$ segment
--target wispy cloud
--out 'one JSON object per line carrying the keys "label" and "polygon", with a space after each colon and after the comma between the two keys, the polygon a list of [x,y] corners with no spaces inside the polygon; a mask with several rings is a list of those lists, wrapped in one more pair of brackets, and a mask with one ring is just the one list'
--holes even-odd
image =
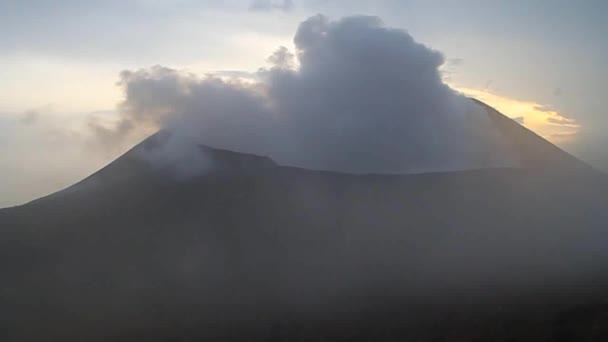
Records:
{"label": "wispy cloud", "polygon": [[561,117],[547,117],[547,122],[554,125],[572,127],[579,127],[575,120],[567,118]]}
{"label": "wispy cloud", "polygon": [[559,144],[566,144],[571,143],[576,140],[581,127],[577,121],[544,105],[531,101],[518,100],[494,93],[487,88],[482,90],[454,85],[450,86],[467,96],[475,98],[484,102],[533,131],[550,141]]}

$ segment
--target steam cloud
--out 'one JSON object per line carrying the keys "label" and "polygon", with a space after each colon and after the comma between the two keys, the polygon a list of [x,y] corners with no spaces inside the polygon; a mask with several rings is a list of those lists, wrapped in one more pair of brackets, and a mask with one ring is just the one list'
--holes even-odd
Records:
{"label": "steam cloud", "polygon": [[335,21],[319,14],[301,23],[294,38],[295,54],[282,47],[267,60],[271,66],[257,71],[254,83],[236,79],[227,80],[212,76],[201,78],[160,66],[134,71],[122,71],[121,82],[127,97],[122,105],[123,121],[119,126],[124,130],[139,124],[154,124],[171,133],[171,147],[147,154],[146,158],[154,162],[169,163],[179,162],[174,156],[188,156],[182,162],[189,164],[202,164],[191,159],[197,155],[182,151],[194,142],[227,149],[269,156],[281,164],[310,168],[358,173],[403,173],[452,170],[499,166],[513,166],[518,163],[507,144],[486,114],[470,101],[444,84],[438,69],[444,62],[442,54],[417,42],[405,31],[385,27],[379,18],[366,16],[350,17]]}

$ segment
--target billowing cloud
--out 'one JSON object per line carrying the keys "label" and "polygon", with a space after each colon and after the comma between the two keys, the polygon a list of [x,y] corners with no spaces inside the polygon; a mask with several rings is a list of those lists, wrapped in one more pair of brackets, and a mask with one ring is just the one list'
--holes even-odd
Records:
{"label": "billowing cloud", "polygon": [[508,150],[508,145],[487,115],[469,100],[443,83],[438,68],[445,62],[442,54],[417,42],[405,31],[386,28],[377,17],[348,17],[335,22],[319,14],[303,22],[295,35],[295,53],[283,47],[269,58],[270,67],[259,69],[254,80],[228,79],[207,75],[202,78],[160,66],[134,71],[123,71],[120,83],[125,89],[125,99],[121,106],[124,121],[117,126],[127,129],[141,125],[155,125],[172,133],[172,151],[162,150],[165,155],[183,155],[181,149],[194,141],[217,147],[270,156],[281,164],[317,169],[364,173],[400,173],[464,169],[493,166],[511,166],[518,163]]}

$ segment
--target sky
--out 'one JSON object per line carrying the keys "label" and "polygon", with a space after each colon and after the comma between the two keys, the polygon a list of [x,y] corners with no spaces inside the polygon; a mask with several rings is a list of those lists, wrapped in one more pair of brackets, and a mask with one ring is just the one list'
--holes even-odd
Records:
{"label": "sky", "polygon": [[126,94],[121,71],[161,66],[196,75],[247,76],[268,65],[268,58],[281,46],[294,51],[294,34],[304,20],[319,13],[333,19],[355,15],[377,16],[389,27],[405,30],[417,41],[443,54],[446,62],[440,67],[442,80],[455,90],[484,101],[579,158],[602,170],[608,170],[607,136],[608,118],[605,108],[605,81],[608,77],[605,62],[608,58],[608,25],[603,16],[608,9],[608,3],[600,0],[575,1],[555,0],[484,1],[480,0],[451,1],[395,0],[374,1],[302,0],[285,1],[257,0],[202,1],[184,0],[108,0],[104,1],[50,0],[0,0],[0,170],[0,207],[16,205],[53,192],[70,185],[102,167],[152,132],[155,127],[144,127],[119,144],[110,144],[106,128],[119,121]]}

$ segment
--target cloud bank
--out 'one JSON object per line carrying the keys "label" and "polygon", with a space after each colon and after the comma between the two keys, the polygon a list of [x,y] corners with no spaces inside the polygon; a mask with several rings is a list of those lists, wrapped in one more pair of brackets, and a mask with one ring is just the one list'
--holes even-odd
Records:
{"label": "cloud bank", "polygon": [[238,151],[270,156],[281,164],[317,169],[359,173],[403,173],[452,170],[517,165],[517,158],[510,153],[508,144],[484,112],[470,101],[443,83],[438,69],[445,61],[442,54],[417,42],[405,31],[385,27],[379,18],[366,16],[348,17],[335,21],[318,14],[301,23],[294,37],[295,53],[281,46],[268,60],[270,66],[259,70],[254,80],[226,79],[209,75],[202,78],[160,66],[121,73],[120,84],[124,87],[125,99],[121,106],[123,120],[118,126],[123,134],[140,125],[155,125],[172,133],[171,149],[163,149],[162,155],[147,158],[156,162],[166,156],[185,155],[181,149],[195,142]]}

